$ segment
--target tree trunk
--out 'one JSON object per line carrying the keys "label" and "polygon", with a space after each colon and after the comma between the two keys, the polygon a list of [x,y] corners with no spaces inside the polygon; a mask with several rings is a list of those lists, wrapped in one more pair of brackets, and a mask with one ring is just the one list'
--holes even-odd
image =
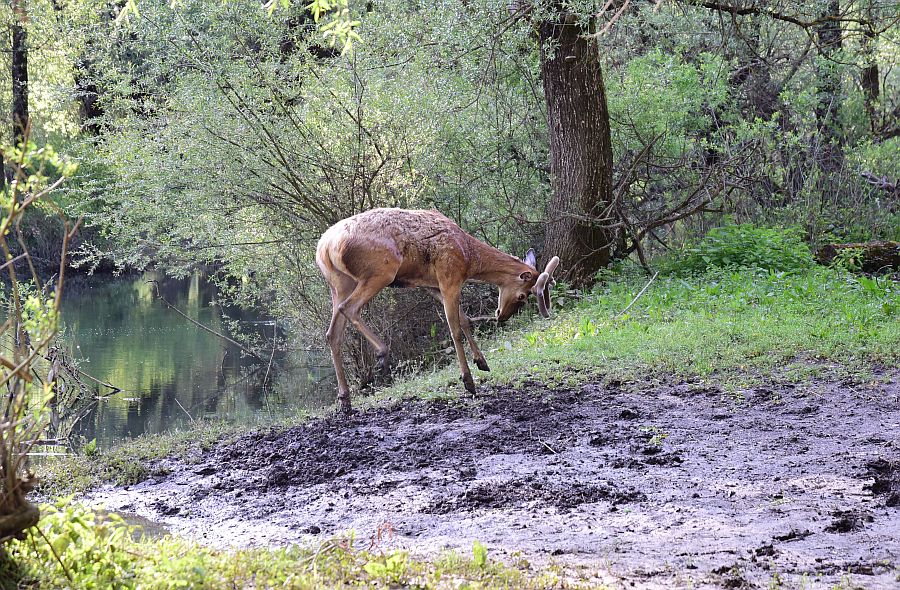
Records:
{"label": "tree trunk", "polygon": [[560,256],[562,277],[574,285],[583,285],[590,282],[597,271],[607,265],[611,258],[614,233],[602,228],[602,217],[612,198],[612,156],[609,115],[596,41],[583,35],[573,16],[563,13],[557,22],[544,22],[539,25],[539,36],[541,47],[541,68],[547,109],[553,194],[549,206],[546,234],[546,256]]}
{"label": "tree trunk", "polygon": [[[817,42],[820,53],[820,61],[818,69],[818,83],[815,113],[819,138],[822,151],[821,162],[824,169],[828,171],[838,170],[844,160],[841,145],[841,133],[837,116],[841,103],[841,72],[837,54],[842,46],[841,22],[837,20],[826,20],[816,27]],[[822,18],[837,18],[840,14],[840,0],[829,0]]]}
{"label": "tree trunk", "polygon": [[75,97],[78,104],[82,130],[93,135],[99,135],[101,131],[99,121],[104,113],[100,103],[99,89],[93,79],[95,75],[93,61],[87,52],[76,61],[73,74],[75,85]]}
{"label": "tree trunk", "polygon": [[862,41],[862,50],[866,63],[862,70],[860,81],[863,93],[865,109],[870,121],[870,131],[874,134],[878,134],[880,130],[877,112],[880,93],[880,75],[875,50],[877,39],[874,31],[865,30]]}
{"label": "tree trunk", "polygon": [[12,9],[14,16],[11,26],[11,69],[12,91],[12,114],[13,142],[17,145],[23,141],[26,136],[29,121],[28,100],[27,42],[25,25],[26,19],[24,0],[12,0]]}

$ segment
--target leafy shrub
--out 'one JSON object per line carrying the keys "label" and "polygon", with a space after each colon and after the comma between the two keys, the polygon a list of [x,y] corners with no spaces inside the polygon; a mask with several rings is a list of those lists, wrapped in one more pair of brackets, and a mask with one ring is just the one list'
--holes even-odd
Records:
{"label": "leafy shrub", "polygon": [[731,267],[758,268],[779,271],[797,271],[808,268],[814,263],[810,250],[801,239],[798,230],[793,228],[782,229],[758,227],[752,224],[740,224],[714,228],[696,245],[686,249],[685,254],[671,263],[674,270],[680,273],[702,272],[714,268],[727,268]]}

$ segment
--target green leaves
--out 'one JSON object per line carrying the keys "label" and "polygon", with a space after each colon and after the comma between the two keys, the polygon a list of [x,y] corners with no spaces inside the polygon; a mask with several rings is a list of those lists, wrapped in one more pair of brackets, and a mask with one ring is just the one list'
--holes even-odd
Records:
{"label": "green leaves", "polygon": [[[319,25],[319,30],[328,41],[332,48],[339,42],[343,47],[342,54],[352,51],[354,41],[361,41],[361,37],[356,32],[356,28],[360,26],[360,21],[352,19],[349,8],[349,0],[312,0],[307,8],[313,15],[315,21],[318,25],[324,16],[330,16],[329,21]],[[286,4],[290,0],[281,0],[282,4]]]}
{"label": "green leaves", "polygon": [[799,230],[795,228],[769,228],[759,227],[752,224],[726,225],[712,229],[699,243],[686,249],[684,254],[669,263],[672,270],[679,273],[701,272],[715,268],[757,268],[769,270],[794,272],[809,268],[814,264],[810,250],[801,239]]}
{"label": "green leaves", "polygon": [[368,561],[362,568],[372,577],[385,579],[393,583],[399,583],[406,572],[408,559],[408,555],[404,552],[396,551],[383,558],[376,559]]}

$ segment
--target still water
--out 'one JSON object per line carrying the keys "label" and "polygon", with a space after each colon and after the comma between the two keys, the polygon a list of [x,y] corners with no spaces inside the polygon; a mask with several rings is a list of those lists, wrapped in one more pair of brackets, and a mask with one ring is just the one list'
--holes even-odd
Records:
{"label": "still water", "polygon": [[[285,366],[284,358],[276,354],[270,371],[268,364],[269,350],[260,351],[266,363],[242,354],[239,348],[191,323],[157,299],[153,280],[158,280],[160,295],[192,319],[220,333],[229,334],[229,325],[223,318],[223,308],[215,303],[216,289],[199,274],[180,281],[149,273],[142,276],[111,280],[93,278],[67,286],[62,307],[63,342],[83,371],[122,390],[113,394],[105,388],[79,401],[78,410],[63,418],[58,433],[67,436],[72,444],[96,439],[99,447],[104,449],[126,438],[178,428],[202,418],[261,425],[299,412],[332,404],[335,390],[331,365],[314,357],[300,366]],[[260,318],[233,308],[224,310],[242,331],[257,333],[270,342],[276,326],[269,318]]]}

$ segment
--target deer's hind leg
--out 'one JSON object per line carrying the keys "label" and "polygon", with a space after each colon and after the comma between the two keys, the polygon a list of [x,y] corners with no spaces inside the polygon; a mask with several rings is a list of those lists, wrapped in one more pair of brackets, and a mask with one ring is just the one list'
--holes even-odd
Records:
{"label": "deer's hind leg", "polygon": [[353,291],[337,308],[369,342],[376,349],[376,369],[384,379],[388,379],[390,375],[389,356],[389,348],[361,318],[360,314],[364,306],[379,292],[391,283],[397,271],[386,276],[378,276],[359,279]]}
{"label": "deer's hind leg", "polygon": [[356,286],[356,281],[350,277],[338,271],[330,273],[328,281],[331,293],[333,308],[331,319],[326,335],[335,369],[336,378],[338,383],[338,398],[342,411],[346,413],[350,411],[350,392],[342,359],[342,345],[347,319],[339,310],[340,304],[352,293]]}

